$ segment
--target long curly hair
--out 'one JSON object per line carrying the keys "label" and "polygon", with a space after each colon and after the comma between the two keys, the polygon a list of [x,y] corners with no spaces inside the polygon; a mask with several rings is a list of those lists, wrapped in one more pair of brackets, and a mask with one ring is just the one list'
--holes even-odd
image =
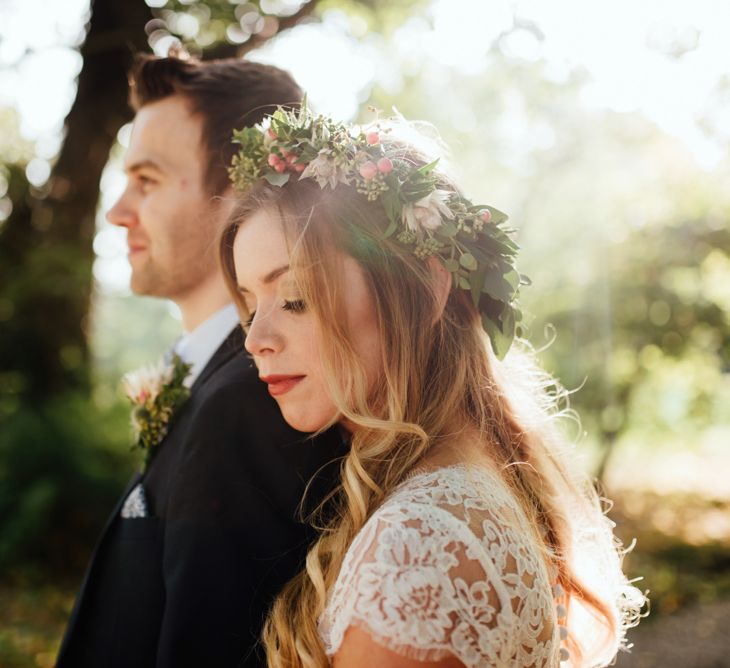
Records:
{"label": "long curly hair", "polygon": [[[319,523],[321,533],[307,555],[305,568],[290,581],[274,602],[262,633],[270,667],[318,667],[330,665],[316,627],[350,544],[370,516],[433,448],[454,438],[455,426],[478,431],[484,456],[492,461],[534,528],[534,541],[541,549],[547,567],[567,593],[570,660],[577,666],[604,665],[612,660],[623,640],[625,628],[636,618],[644,598],[627,583],[621,569],[621,554],[590,479],[569,467],[572,450],[555,421],[566,412],[566,394],[554,379],[539,369],[526,342],[519,342],[502,363],[495,358],[469,295],[459,288],[451,291],[442,312],[428,264],[407,252],[392,237],[382,238],[388,221],[381,205],[369,202],[347,184],[326,191],[307,178],[276,188],[263,181],[238,199],[235,210],[220,239],[220,257],[225,278],[245,320],[249,315],[237,289],[232,245],[240,225],[262,207],[280,221],[291,248],[290,265],[297,284],[328,345],[322,353],[329,391],[339,412],[331,422],[344,418],[355,427],[349,452],[342,465],[340,484],[312,520]],[[341,277],[340,255],[336,249],[358,261],[374,299],[381,346],[382,381],[369,388],[344,315],[348,294]],[[404,148],[404,157],[423,165],[423,157]],[[438,187],[456,190],[447,178]]]}

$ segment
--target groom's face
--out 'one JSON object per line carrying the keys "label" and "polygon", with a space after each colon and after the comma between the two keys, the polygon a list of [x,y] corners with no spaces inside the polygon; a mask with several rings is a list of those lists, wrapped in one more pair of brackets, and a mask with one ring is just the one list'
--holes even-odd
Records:
{"label": "groom's face", "polygon": [[217,274],[214,240],[216,225],[221,214],[205,184],[206,156],[202,142],[202,120],[191,114],[185,100],[179,96],[172,96],[141,107],[135,118],[124,166],[128,181],[126,189],[106,216],[111,223],[126,228],[130,262],[132,269],[131,288],[136,293],[182,300]]}

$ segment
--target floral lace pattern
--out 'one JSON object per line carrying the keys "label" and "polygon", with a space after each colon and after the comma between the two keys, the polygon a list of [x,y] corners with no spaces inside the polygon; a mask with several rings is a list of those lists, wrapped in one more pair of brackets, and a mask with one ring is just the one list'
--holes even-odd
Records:
{"label": "floral lace pattern", "polygon": [[485,469],[463,465],[456,465],[417,474],[403,482],[370,518],[350,546],[324,612],[319,621],[319,629],[328,657],[337,652],[350,625],[364,629],[377,643],[407,657],[424,661],[437,661],[453,655],[468,667],[503,666],[528,667],[558,666],[560,659],[560,638],[547,570],[532,530],[517,503],[494,474]]}

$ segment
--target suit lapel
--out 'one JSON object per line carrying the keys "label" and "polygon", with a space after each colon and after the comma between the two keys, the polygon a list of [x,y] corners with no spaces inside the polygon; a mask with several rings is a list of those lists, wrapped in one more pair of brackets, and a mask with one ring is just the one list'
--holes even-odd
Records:
{"label": "suit lapel", "polygon": [[[227,362],[237,354],[244,354],[243,343],[245,338],[241,326],[236,326],[217,349],[193,383],[190,389],[191,397]],[[182,406],[179,414],[174,416],[168,433],[165,437],[152,451],[144,476],[150,469],[175,432],[176,426],[183,414],[187,410],[190,399]]]}
{"label": "suit lapel", "polygon": [[120,513],[124,503],[127,497],[132,490],[142,479],[142,473],[135,473],[120,497],[113,511],[108,518],[90,558],[88,567],[86,571],[77,595],[74,607],[68,621],[63,641],[58,653],[59,658],[64,654],[67,645],[71,637],[90,581],[96,568],[98,559],[106,538],[112,525]]}

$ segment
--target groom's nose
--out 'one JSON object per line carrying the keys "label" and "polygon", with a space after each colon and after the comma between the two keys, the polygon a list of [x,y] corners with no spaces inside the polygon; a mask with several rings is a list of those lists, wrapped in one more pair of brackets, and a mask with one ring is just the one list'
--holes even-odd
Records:
{"label": "groom's nose", "polygon": [[137,218],[135,210],[130,204],[126,190],[111,208],[107,211],[106,216],[107,221],[114,225],[129,228],[136,222]]}

